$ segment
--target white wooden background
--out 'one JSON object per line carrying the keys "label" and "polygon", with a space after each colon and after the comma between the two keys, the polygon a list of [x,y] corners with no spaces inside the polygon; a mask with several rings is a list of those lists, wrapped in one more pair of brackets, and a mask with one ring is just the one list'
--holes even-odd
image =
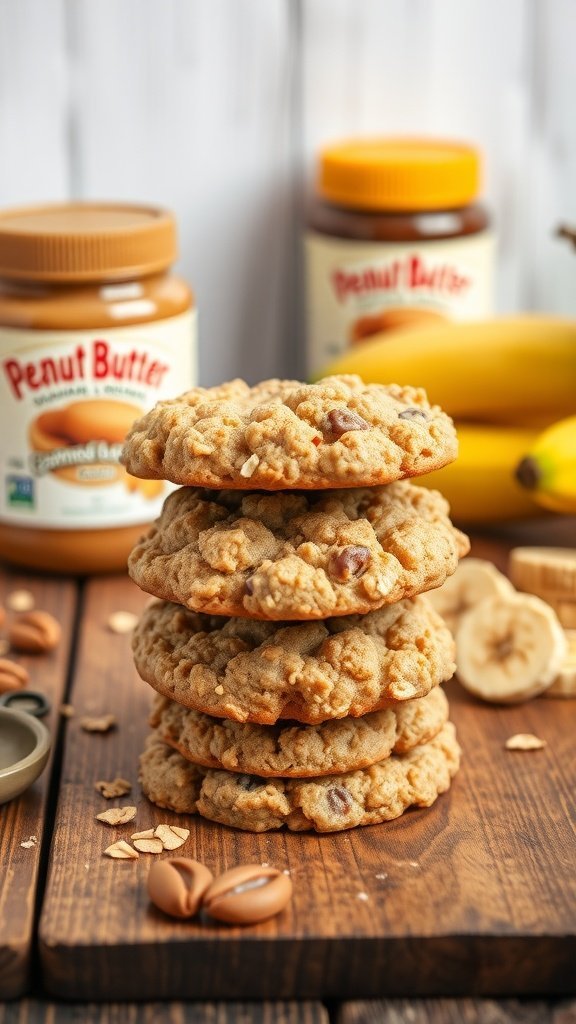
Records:
{"label": "white wooden background", "polygon": [[301,370],[302,323],[299,242],[305,194],[309,190],[315,150],[322,142],[357,133],[419,132],[458,136],[478,142],[486,156],[486,192],[500,234],[499,309],[535,309],[576,314],[576,253],[552,235],[560,219],[576,224],[576,0],[0,0],[0,206],[62,198],[119,198],[154,201],[173,207],[179,220],[181,244],[180,270],[194,286],[199,304],[201,380],[207,384],[239,373],[251,379]]}

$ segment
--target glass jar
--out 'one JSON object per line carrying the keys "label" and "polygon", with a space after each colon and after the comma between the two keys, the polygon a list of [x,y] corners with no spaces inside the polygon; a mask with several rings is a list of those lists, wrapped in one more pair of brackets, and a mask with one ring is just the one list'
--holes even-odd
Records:
{"label": "glass jar", "polygon": [[493,281],[494,241],[487,212],[475,201],[480,189],[480,163],[477,151],[466,144],[416,139],[369,139],[349,142],[327,148],[320,155],[316,198],[310,209],[305,243],[308,369],[316,374],[350,347],[377,333],[427,323],[486,318],[493,312]]}
{"label": "glass jar", "polygon": [[162,481],[143,481],[129,476],[119,462],[122,442],[133,421],[157,402],[195,384],[195,308],[189,287],[169,270],[177,255],[175,221],[169,212],[153,207],[107,203],[73,203],[4,211],[0,216],[0,558],[32,569],[80,573],[105,572],[124,569],[131,547],[160,510],[168,486]]}

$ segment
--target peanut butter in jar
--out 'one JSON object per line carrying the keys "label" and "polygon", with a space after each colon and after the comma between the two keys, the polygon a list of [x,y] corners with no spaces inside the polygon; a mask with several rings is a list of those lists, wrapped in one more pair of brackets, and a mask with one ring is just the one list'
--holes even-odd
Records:
{"label": "peanut butter in jar", "polygon": [[314,200],[310,208],[305,243],[306,261],[307,351],[308,371],[318,373],[348,349],[362,343],[375,334],[454,320],[474,320],[489,317],[493,308],[494,238],[486,209],[477,201],[480,190],[480,155],[474,147],[464,143],[430,139],[398,138],[370,138],[349,141],[328,147],[320,153]]}
{"label": "peanut butter in jar", "polygon": [[169,271],[177,256],[175,221],[169,212],[155,207],[106,203],[73,203],[8,210],[0,214],[0,558],[32,569],[62,572],[87,573],[123,570],[131,547],[160,510],[168,484],[131,478],[118,461],[123,441],[133,421],[154,404],[195,384],[196,323],[193,296],[185,283]]}

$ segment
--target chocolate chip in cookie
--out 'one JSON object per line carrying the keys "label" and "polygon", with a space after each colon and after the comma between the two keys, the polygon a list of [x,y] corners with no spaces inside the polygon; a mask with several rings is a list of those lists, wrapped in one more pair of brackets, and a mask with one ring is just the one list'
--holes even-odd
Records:
{"label": "chocolate chip in cookie", "polygon": [[328,431],[333,435],[335,440],[339,439],[344,433],[357,430],[366,430],[370,429],[369,425],[363,418],[353,411],[343,408],[341,409],[334,409],[329,411],[326,418]]}
{"label": "chocolate chip in cookie", "polygon": [[370,552],[369,548],[362,546],[357,546],[352,545],[346,547],[340,552],[332,557],[329,564],[329,570],[331,575],[340,582],[345,583],[351,579],[360,577],[367,568],[370,558]]}

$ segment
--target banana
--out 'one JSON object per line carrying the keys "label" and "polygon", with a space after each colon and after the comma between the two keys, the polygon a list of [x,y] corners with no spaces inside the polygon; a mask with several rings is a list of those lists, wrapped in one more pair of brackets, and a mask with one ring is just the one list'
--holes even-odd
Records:
{"label": "banana", "polygon": [[460,523],[479,523],[533,517],[542,514],[541,509],[515,479],[514,470],[520,457],[533,444],[537,431],[503,427],[457,424],[459,443],[459,458],[450,465],[418,479],[418,483],[441,491],[450,504],[453,518]]}
{"label": "banana", "polygon": [[[560,512],[576,513],[576,414],[551,426],[538,436],[516,467],[516,477],[518,481],[542,507]],[[576,391],[573,400],[573,409],[576,408]],[[576,350],[573,358],[576,363]]]}
{"label": "banana", "polygon": [[359,374],[366,382],[411,384],[424,387],[431,402],[438,404],[453,417],[475,421],[513,424],[534,417],[542,418],[549,414],[559,418],[573,414],[576,389],[576,321],[535,315],[465,323],[454,323],[374,336],[371,340],[356,346],[328,368],[324,374]]}
{"label": "banana", "polygon": [[565,633],[568,647],[567,652],[558,674],[552,684],[545,692],[545,697],[562,698],[571,698],[576,697],[576,630],[566,630]]}
{"label": "banana", "polygon": [[461,561],[453,575],[447,579],[441,587],[427,593],[427,597],[453,634],[457,632],[458,625],[463,615],[477,603],[487,597],[500,595],[505,596],[514,592],[512,585],[504,575],[489,561],[473,557],[467,557]]}
{"label": "banana", "polygon": [[512,704],[527,700],[540,694],[552,684],[561,669],[567,650],[566,636],[553,610],[542,600],[532,595],[514,593],[485,598],[463,616],[456,633],[456,656],[458,677],[465,688],[481,699],[497,703]]}
{"label": "banana", "polygon": [[562,625],[567,629],[576,629],[576,549],[555,547],[517,547],[510,551],[508,569],[512,582],[517,589],[536,595],[546,601],[555,611]]}

